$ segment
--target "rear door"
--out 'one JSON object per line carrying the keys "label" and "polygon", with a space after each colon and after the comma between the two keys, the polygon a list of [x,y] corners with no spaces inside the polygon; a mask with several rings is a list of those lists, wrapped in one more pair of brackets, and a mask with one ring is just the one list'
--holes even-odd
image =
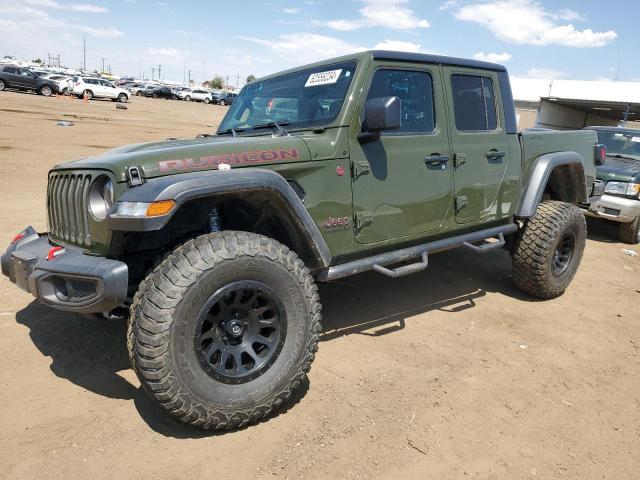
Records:
{"label": "rear door", "polygon": [[444,83],[446,87],[450,114],[449,119],[453,154],[455,219],[457,223],[485,222],[502,218],[498,205],[498,194],[509,160],[509,152],[500,97],[498,76],[496,72],[458,67],[443,67]]}
{"label": "rear door", "polygon": [[20,77],[20,69],[16,67],[6,66],[3,70],[3,76],[6,83],[10,86],[15,87],[19,85]]}
{"label": "rear door", "polygon": [[401,128],[397,131],[382,132],[380,139],[367,143],[360,143],[355,137],[362,129],[359,119],[353,122],[351,152],[356,241],[367,244],[434,231],[440,228],[451,206],[452,177],[449,159],[451,155],[448,137],[444,94],[441,82],[440,67],[436,65],[386,62],[378,65],[372,73],[372,80],[365,95],[365,99],[393,96],[398,96],[401,101]]}

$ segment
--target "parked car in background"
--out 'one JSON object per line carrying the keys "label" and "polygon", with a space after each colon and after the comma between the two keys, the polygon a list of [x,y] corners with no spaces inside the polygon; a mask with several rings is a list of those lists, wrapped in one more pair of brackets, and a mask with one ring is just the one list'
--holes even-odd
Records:
{"label": "parked car in background", "polygon": [[68,90],[68,84],[67,82],[70,77],[63,75],[53,73],[55,74],[50,74],[42,76],[44,78],[57,82],[58,86],[58,90],[60,93],[67,94]]}
{"label": "parked car in background", "polygon": [[157,98],[172,99],[177,99],[177,95],[174,93],[170,87],[160,86],[154,89],[149,89],[144,91],[144,95],[147,97]]}
{"label": "parked car in background", "polygon": [[214,95],[213,98],[213,103],[223,106],[230,105],[234,102],[237,97],[237,93],[225,92],[221,92]]}
{"label": "parked car in background", "polygon": [[587,215],[619,223],[619,239],[627,243],[634,244],[640,243],[640,130],[634,128],[606,127],[587,127],[588,130],[595,130],[598,137],[598,142],[606,147],[606,154],[603,164],[597,167],[597,178],[606,182],[605,193],[591,208],[584,210]]}
{"label": "parked car in background", "polygon": [[22,90],[33,90],[44,96],[49,96],[59,92],[59,85],[56,81],[41,77],[30,70],[26,68],[13,65],[0,65],[0,91],[10,88]]}
{"label": "parked car in background", "polygon": [[89,99],[98,98],[106,98],[123,103],[127,102],[130,94],[127,90],[116,86],[112,82],[100,78],[90,77],[74,77],[75,84],[73,93],[78,96],[85,96]]}
{"label": "parked car in background", "polygon": [[[194,89],[190,90],[181,92],[182,95],[181,98],[187,101],[196,101],[203,102],[207,104],[211,103],[213,101],[212,97],[211,92],[203,89]],[[180,98],[180,94],[178,95]]]}

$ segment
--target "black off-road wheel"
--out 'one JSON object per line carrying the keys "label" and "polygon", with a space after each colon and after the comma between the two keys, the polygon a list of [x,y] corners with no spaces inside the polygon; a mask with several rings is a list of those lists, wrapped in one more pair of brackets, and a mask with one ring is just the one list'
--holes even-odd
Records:
{"label": "black off-road wheel", "polygon": [[629,244],[636,244],[640,243],[640,215],[631,222],[625,223],[621,223],[619,229],[619,236],[620,240]]}
{"label": "black off-road wheel", "polygon": [[513,254],[513,277],[517,286],[525,292],[542,299],[550,299],[560,296],[570,284],[580,264],[586,241],[586,223],[583,214],[577,206],[559,201],[547,201],[540,204],[533,218],[529,220],[517,238]]}
{"label": "black off-road wheel", "polygon": [[131,306],[128,334],[128,345],[131,362],[145,390],[165,409],[183,422],[206,429],[225,430],[240,428],[263,419],[284,404],[304,379],[315,356],[320,329],[321,309],[317,288],[307,268],[294,252],[272,239],[257,234],[229,231],[204,235],[186,243],[175,250],[143,280]]}

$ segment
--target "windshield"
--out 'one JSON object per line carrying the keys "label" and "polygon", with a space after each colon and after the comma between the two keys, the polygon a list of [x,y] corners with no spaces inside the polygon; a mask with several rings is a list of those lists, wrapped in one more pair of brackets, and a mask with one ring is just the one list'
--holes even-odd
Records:
{"label": "windshield", "polygon": [[218,129],[219,133],[233,130],[245,130],[257,126],[275,122],[287,123],[288,129],[317,127],[331,123],[339,114],[356,69],[356,61],[340,63],[313,68],[250,84],[244,87],[233,103]]}
{"label": "windshield", "polygon": [[607,155],[616,155],[635,156],[640,158],[640,131],[636,132],[624,132],[597,130],[598,142],[606,145]]}

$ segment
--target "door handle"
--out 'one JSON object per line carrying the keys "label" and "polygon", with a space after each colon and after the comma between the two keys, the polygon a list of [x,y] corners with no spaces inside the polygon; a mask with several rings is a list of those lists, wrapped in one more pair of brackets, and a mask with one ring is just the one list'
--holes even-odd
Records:
{"label": "door handle", "polygon": [[490,151],[485,153],[485,156],[489,159],[494,159],[503,158],[506,154],[506,153],[502,151],[492,150]]}
{"label": "door handle", "polygon": [[425,157],[425,164],[435,166],[446,163],[449,161],[449,157],[447,156],[437,154],[433,154]]}

